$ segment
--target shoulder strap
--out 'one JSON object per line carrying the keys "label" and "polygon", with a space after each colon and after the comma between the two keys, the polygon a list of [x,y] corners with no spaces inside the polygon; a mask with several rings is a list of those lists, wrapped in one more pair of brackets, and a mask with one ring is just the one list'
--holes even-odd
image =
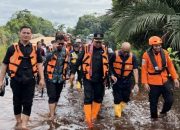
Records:
{"label": "shoulder strap", "polygon": [[15,51],[19,52],[17,51],[19,51],[18,47],[18,43],[13,43],[13,44]]}
{"label": "shoulder strap", "polygon": [[36,52],[37,50],[37,45],[36,45],[32,43],[32,47]]}
{"label": "shoulder strap", "polygon": [[153,65],[153,67],[155,71],[155,73],[148,73],[151,74],[159,74],[166,69],[166,62],[165,55],[163,49],[160,50],[160,53],[162,61],[162,68],[160,71],[159,69],[156,61],[154,57],[154,52],[153,54],[152,48],[151,48],[147,50],[147,53],[150,58],[151,61]]}
{"label": "shoulder strap", "polygon": [[158,68],[157,63],[154,57],[154,52],[153,54],[152,48],[151,48],[147,50],[147,53],[153,65],[155,71],[158,71]]}
{"label": "shoulder strap", "polygon": [[163,68],[166,67],[166,62],[165,53],[163,49],[161,48],[160,52],[162,61],[162,66]]}

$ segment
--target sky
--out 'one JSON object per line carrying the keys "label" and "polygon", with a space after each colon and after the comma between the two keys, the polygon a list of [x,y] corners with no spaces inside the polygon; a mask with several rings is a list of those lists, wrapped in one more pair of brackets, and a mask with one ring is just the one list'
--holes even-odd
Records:
{"label": "sky", "polygon": [[75,26],[77,22],[79,17],[84,15],[85,14],[91,14],[96,12],[98,15],[105,14],[105,12],[109,9],[111,9],[112,0],[4,0],[0,2],[0,26],[6,24],[10,19],[12,15],[13,14],[17,11],[27,9],[34,15],[43,17],[44,18],[51,21],[54,25],[56,23],[60,24],[64,24],[71,27]]}

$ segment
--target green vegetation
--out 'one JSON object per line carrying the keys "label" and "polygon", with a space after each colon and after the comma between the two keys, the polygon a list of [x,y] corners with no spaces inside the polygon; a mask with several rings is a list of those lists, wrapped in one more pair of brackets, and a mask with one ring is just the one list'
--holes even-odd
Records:
{"label": "green vegetation", "polygon": [[69,31],[70,32],[77,36],[77,35],[83,38],[84,38],[90,34],[92,34],[96,32],[104,33],[105,35],[105,40],[106,44],[108,41],[109,46],[110,46],[115,49],[114,33],[111,29],[112,25],[113,25],[113,21],[111,16],[108,15],[96,16],[96,14],[92,14],[88,15],[85,15],[81,17],[80,17],[74,30],[73,30],[70,28],[68,29]]}
{"label": "green vegetation", "polygon": [[134,49],[137,50],[139,58],[141,57],[142,53],[143,52],[148,48],[148,40],[150,36],[155,35],[162,37],[163,41],[163,48],[168,49],[166,48],[171,47],[172,49],[170,53],[172,59],[174,63],[179,74],[180,74],[179,69],[180,51],[180,0],[112,0],[113,6],[109,14],[115,22],[114,23],[112,27],[113,29],[116,46],[117,46],[124,41],[128,41],[132,44]]}
{"label": "green vegetation", "polygon": [[52,23],[50,21],[46,20],[41,17],[38,17],[34,15],[32,15],[30,11],[26,10],[21,10],[23,11],[18,11],[14,14],[13,14],[11,19],[8,23],[7,21],[6,28],[9,29],[12,33],[16,33],[18,32],[20,27],[24,25],[30,26],[32,28],[32,32],[35,33],[40,33],[46,36],[52,36],[54,34],[55,30]]}
{"label": "green vegetation", "polygon": [[[133,45],[133,49],[137,54],[140,58],[142,53],[148,48],[147,42],[150,36],[155,35],[161,36],[164,42],[162,46],[166,49],[171,46],[172,52],[177,51],[179,52],[180,48],[180,1],[178,0],[112,0],[112,9],[109,10],[106,15],[99,16],[96,14],[92,14],[81,16],[78,21],[74,28],[67,27],[66,31],[76,36],[79,36],[83,38],[95,32],[100,32],[105,34],[105,42],[109,44],[114,50],[119,48],[121,43],[124,41],[129,41]],[[52,36],[56,30],[62,31],[65,29],[65,24],[57,25],[56,29],[51,22],[40,17],[32,15],[30,11],[26,10],[17,11],[7,23],[6,25],[0,28],[0,44],[10,44],[18,38],[17,32],[19,31],[19,27],[23,25],[28,25],[32,27],[33,33],[40,33],[46,36]],[[179,55],[175,58],[179,60]]]}
{"label": "green vegetation", "polygon": [[180,51],[173,51],[172,48],[169,48],[167,49],[172,60],[177,71],[180,77],[180,58],[179,60]]}
{"label": "green vegetation", "polygon": [[164,41],[164,46],[165,48],[169,47],[169,46],[173,48],[173,50],[180,50],[180,14],[179,16],[180,10],[180,1],[178,0],[113,0],[113,7],[111,11],[112,16],[115,21],[116,21],[113,26],[115,31],[116,37],[115,35],[116,41],[117,42],[119,42],[127,40],[131,42],[137,49],[146,49],[147,47],[146,43],[147,43],[148,38],[153,35],[158,35],[162,37]]}
{"label": "green vegetation", "polygon": [[0,45],[0,63],[2,63],[2,61],[6,52],[7,48],[7,45]]}
{"label": "green vegetation", "polygon": [[[5,26],[1,26],[0,29],[0,61],[2,61],[2,57],[3,58],[6,51],[7,46],[8,46],[14,42],[15,42],[18,40],[18,36],[19,28],[24,25],[30,26],[32,28],[32,32],[35,33],[39,33],[44,35],[45,36],[53,36],[56,30],[51,22],[42,18],[43,17],[38,17],[34,15],[31,14],[31,12],[25,9],[25,10],[18,11],[13,14],[11,18],[7,23]],[[59,26],[58,29],[64,27]]]}
{"label": "green vegetation", "polygon": [[46,36],[53,36],[56,30],[54,29],[53,25],[50,21],[46,20],[41,17],[38,17],[34,15],[32,15],[30,11],[26,10],[21,10],[23,11],[18,11],[12,15],[11,19],[9,20],[5,26],[0,27],[0,44],[8,44],[8,45],[13,43],[14,42],[18,40],[18,36],[19,28],[24,25],[30,26],[32,29],[33,33],[40,33]]}

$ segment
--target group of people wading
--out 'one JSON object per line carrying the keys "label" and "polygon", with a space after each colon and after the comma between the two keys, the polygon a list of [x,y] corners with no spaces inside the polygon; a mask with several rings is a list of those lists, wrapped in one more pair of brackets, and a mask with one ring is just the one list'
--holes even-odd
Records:
{"label": "group of people wading", "polygon": [[[53,121],[55,118],[57,106],[63,87],[67,79],[69,79],[71,88],[74,86],[73,82],[77,71],[78,77],[76,83],[79,89],[84,89],[84,105],[83,107],[85,119],[88,128],[93,128],[95,122],[99,113],[105,92],[105,87],[110,79],[112,86],[114,101],[114,113],[115,117],[120,118],[122,112],[127,104],[130,100],[131,91],[134,85],[134,90],[139,91],[139,79],[137,57],[131,52],[131,44],[128,42],[123,42],[120,49],[110,53],[108,48],[104,43],[103,38],[103,34],[99,33],[94,33],[92,42],[88,44],[83,44],[80,38],[75,39],[74,44],[72,44],[72,39],[67,39],[63,33],[56,33],[55,38],[52,43],[52,48],[43,60],[40,48],[30,42],[32,35],[32,29],[27,26],[22,26],[19,31],[19,43],[14,43],[8,48],[1,67],[0,80],[0,89],[3,89],[3,81],[7,72],[10,78],[10,84],[13,94],[13,102],[14,114],[17,122],[16,126],[26,130],[31,111],[37,75],[38,75],[40,88],[43,89],[46,85],[47,92],[49,99],[48,101],[49,105],[49,120]],[[141,82],[145,90],[149,92],[150,114],[152,119],[156,119],[159,117],[165,116],[170,109],[173,103],[173,99],[172,84],[169,80],[169,75],[171,75],[175,87],[179,87],[178,75],[166,50],[162,49],[163,40],[157,36],[153,36],[149,38],[150,48],[143,54],[141,70]],[[164,100],[162,111],[158,115],[157,106],[160,95],[162,95]]]}

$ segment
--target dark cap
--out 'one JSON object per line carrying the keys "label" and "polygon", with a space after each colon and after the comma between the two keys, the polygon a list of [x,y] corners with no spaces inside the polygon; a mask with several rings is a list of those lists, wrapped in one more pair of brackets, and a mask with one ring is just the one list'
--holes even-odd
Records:
{"label": "dark cap", "polygon": [[103,39],[104,35],[101,33],[94,33],[94,39]]}

